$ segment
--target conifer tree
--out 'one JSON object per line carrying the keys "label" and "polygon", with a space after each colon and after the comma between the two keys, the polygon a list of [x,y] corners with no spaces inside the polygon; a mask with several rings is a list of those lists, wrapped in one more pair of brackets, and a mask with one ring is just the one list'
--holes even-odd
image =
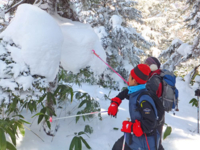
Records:
{"label": "conifer tree", "polygon": [[[107,62],[119,73],[126,79],[128,78],[128,74],[130,70],[135,66],[140,63],[140,56],[144,54],[144,50],[148,49],[153,45],[147,41],[128,23],[133,20],[141,23],[142,16],[140,11],[134,8],[137,3],[133,1],[119,0],[100,0],[98,1],[90,1],[86,6],[80,5],[78,16],[80,21],[91,24],[91,26],[95,28],[95,31],[98,35],[102,43],[102,45],[107,55]],[[112,79],[112,74],[109,70],[105,75],[110,79]]]}

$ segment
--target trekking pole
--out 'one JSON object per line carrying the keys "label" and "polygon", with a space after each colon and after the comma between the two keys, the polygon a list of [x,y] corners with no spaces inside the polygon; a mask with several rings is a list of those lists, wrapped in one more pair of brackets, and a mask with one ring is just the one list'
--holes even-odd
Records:
{"label": "trekking pole", "polygon": [[197,96],[198,101],[197,104],[197,133],[199,133],[199,96]]}
{"label": "trekking pole", "polygon": [[65,117],[58,118],[52,119],[52,117],[50,117],[49,121],[52,122],[53,120],[57,120],[69,118],[80,116],[90,115],[94,114],[105,113],[108,111],[101,111],[99,112],[92,112],[78,115],[76,115]]}
{"label": "trekking pole", "polygon": [[109,65],[94,51],[96,50],[92,50],[95,56],[96,56],[102,61],[113,71],[126,83],[127,83],[128,86],[128,82],[119,74]]}
{"label": "trekking pole", "polygon": [[122,150],[124,150],[125,146],[125,143],[126,135],[125,133],[123,143]]}
{"label": "trekking pole", "polygon": [[[178,108],[178,102],[177,102],[177,105],[175,111],[179,111],[179,108]],[[178,100],[179,101],[179,100]]]}
{"label": "trekking pole", "polygon": [[198,88],[195,92],[195,96],[197,96],[197,133],[199,133],[199,99],[200,93],[200,89]]}
{"label": "trekking pole", "polygon": [[[125,143],[126,135],[125,133],[124,138],[122,148],[122,150],[124,150],[125,147]],[[131,118],[127,118],[128,122],[130,119]]]}

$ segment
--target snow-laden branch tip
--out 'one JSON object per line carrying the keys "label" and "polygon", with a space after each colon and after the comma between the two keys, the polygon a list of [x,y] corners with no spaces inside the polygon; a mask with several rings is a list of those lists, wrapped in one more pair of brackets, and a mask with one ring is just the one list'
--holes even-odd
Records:
{"label": "snow-laden branch tip", "polygon": [[20,1],[9,8],[4,12],[7,13],[18,6],[24,2],[26,1],[24,0],[22,0]]}

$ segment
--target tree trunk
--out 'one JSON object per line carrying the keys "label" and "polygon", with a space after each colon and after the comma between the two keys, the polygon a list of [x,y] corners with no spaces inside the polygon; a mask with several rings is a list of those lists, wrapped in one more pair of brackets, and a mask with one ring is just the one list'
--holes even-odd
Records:
{"label": "tree trunk", "polygon": [[[47,92],[49,92],[54,93],[54,92],[57,87],[58,82],[58,78],[57,75],[54,81],[49,83],[49,88],[47,88]],[[50,96],[50,99],[47,99],[46,102],[46,107],[50,108],[53,112],[55,112],[54,105],[53,107],[54,103],[53,100]],[[51,116],[54,114],[50,113],[50,117]]]}

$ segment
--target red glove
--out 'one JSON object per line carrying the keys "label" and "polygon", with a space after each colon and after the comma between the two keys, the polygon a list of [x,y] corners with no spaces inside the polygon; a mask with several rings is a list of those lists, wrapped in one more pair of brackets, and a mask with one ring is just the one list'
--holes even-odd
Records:
{"label": "red glove", "polygon": [[135,123],[134,123],[127,121],[123,121],[122,126],[122,127],[121,131],[124,132],[129,133],[133,132],[135,136],[139,137],[142,136],[143,132],[142,130],[140,121],[136,120],[135,119]]}
{"label": "red glove", "polygon": [[123,121],[122,126],[121,132],[122,130],[122,132],[131,133],[132,127],[133,127],[133,123],[128,121]]}
{"label": "red glove", "polygon": [[116,116],[116,115],[118,111],[118,107],[121,103],[121,99],[117,97],[111,99],[112,101],[108,109],[108,115],[115,116]]}
{"label": "red glove", "polygon": [[133,122],[133,133],[136,134],[134,135],[138,137],[142,136],[143,132],[141,126],[141,122],[137,120],[136,119],[134,124]]}

